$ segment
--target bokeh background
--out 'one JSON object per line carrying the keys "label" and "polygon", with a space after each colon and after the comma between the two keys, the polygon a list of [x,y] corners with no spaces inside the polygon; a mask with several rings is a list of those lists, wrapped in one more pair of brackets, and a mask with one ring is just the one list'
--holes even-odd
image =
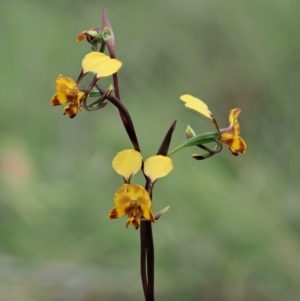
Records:
{"label": "bokeh background", "polygon": [[[221,154],[203,162],[192,160],[190,155],[198,149],[186,149],[174,156],[174,171],[155,185],[153,208],[154,213],[170,204],[171,210],[153,227],[156,253],[156,300],[255,301],[300,300],[299,134],[300,54],[299,18],[300,2],[296,0],[132,1],[65,1],[16,0],[0,2],[1,55],[0,182],[0,301],[54,301],[143,300],[139,270],[139,232],[125,226],[125,219],[110,221],[106,217],[113,204],[113,195],[123,180],[112,170],[111,160],[118,151],[131,147],[116,110],[112,105],[95,112],[79,114],[73,121],[62,115],[62,107],[50,107],[50,99],[55,91],[55,80],[59,73],[76,79],[80,70],[81,59],[90,49],[87,43],[76,43],[75,37],[80,31],[101,25],[101,10],[105,6],[116,36],[117,57],[124,63],[120,73],[121,97],[131,113],[138,135],[144,158],[155,154],[167,129],[176,118],[177,124],[171,148],[185,140],[184,130],[188,123],[199,133],[212,129],[208,120],[185,108],[179,99],[180,94],[190,93],[206,101],[221,126],[227,126],[228,112],[233,107],[241,108],[240,122],[243,136],[248,145],[247,154],[235,157],[225,148]],[[138,174],[133,181],[143,185],[143,178]]]}

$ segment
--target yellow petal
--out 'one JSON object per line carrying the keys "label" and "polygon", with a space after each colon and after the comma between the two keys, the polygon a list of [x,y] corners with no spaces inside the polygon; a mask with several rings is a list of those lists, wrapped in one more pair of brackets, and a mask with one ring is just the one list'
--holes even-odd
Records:
{"label": "yellow petal", "polygon": [[232,128],[235,133],[235,134],[239,134],[240,132],[240,128],[239,123],[237,119],[241,111],[240,109],[236,108],[230,111],[229,117],[230,127],[232,127]]}
{"label": "yellow petal", "polygon": [[209,109],[207,105],[202,101],[201,100],[190,95],[186,94],[181,96],[180,99],[185,102],[185,105],[186,107],[194,110],[201,114],[210,119],[212,119],[212,114]]}
{"label": "yellow petal", "polygon": [[60,74],[56,80],[56,90],[66,95],[75,96],[78,94],[78,88],[75,82],[72,78],[62,76]]}
{"label": "yellow petal", "polygon": [[64,94],[60,92],[56,92],[58,93],[54,94],[51,100],[51,104],[54,106],[61,105],[66,103],[70,101],[71,100],[73,100],[69,98],[71,97],[68,97]]}
{"label": "yellow petal", "polygon": [[238,153],[246,153],[247,146],[244,140],[239,136],[237,136],[234,140],[232,146],[231,145],[230,150],[234,155],[238,155]]}
{"label": "yellow petal", "polygon": [[84,74],[85,73],[94,71],[92,70],[101,64],[106,61],[111,60],[109,56],[108,56],[103,53],[99,52],[90,52],[90,53],[86,55],[82,61],[82,66]]}
{"label": "yellow petal", "polygon": [[136,202],[148,208],[150,208],[151,204],[150,196],[149,195],[145,189],[145,188],[139,185],[124,184],[121,188],[119,188],[115,194],[114,199],[115,202],[117,206],[122,206],[127,207],[131,206],[131,201]]}
{"label": "yellow petal", "polygon": [[247,148],[247,146],[244,140],[238,135],[233,135],[229,133],[222,133],[221,138],[221,142],[227,145],[232,153],[232,154],[237,155],[239,154],[237,153],[245,153]]}
{"label": "yellow petal", "polygon": [[156,155],[149,158],[145,161],[144,166],[144,172],[151,180],[153,182],[157,179],[165,176],[170,173],[173,168],[173,164],[172,160],[168,157],[160,155]]}
{"label": "yellow petal", "polygon": [[115,59],[108,59],[110,60],[106,60],[93,69],[92,72],[94,72],[97,76],[97,78],[106,77],[118,72],[118,71],[122,65],[122,64],[119,60]]}
{"label": "yellow petal", "polygon": [[126,224],[126,228],[130,225],[132,224],[135,228],[136,229],[138,229],[140,225],[140,217],[137,216],[135,217],[132,216],[128,218]]}
{"label": "yellow petal", "polygon": [[124,209],[125,212],[126,208],[130,207],[131,200],[132,194],[132,189],[129,187],[132,185],[128,184],[124,184],[122,187],[117,190],[114,196],[114,199],[116,206]]}
{"label": "yellow petal", "polygon": [[124,209],[124,207],[118,206],[115,207],[109,212],[108,219],[113,219],[122,217],[127,214],[126,213]]}
{"label": "yellow petal", "polygon": [[78,111],[78,106],[74,104],[70,104],[72,105],[67,105],[64,109],[64,113],[62,114],[69,116],[70,118],[74,118],[76,115]]}
{"label": "yellow petal", "polygon": [[112,162],[112,165],[115,171],[122,176],[126,182],[128,182],[131,176],[137,173],[141,167],[142,163],[142,156],[139,152],[132,149],[128,149],[120,152],[115,156]]}
{"label": "yellow petal", "polygon": [[76,103],[78,107],[82,112],[81,105],[81,104],[86,97],[86,96],[85,92],[81,91],[79,91],[75,104]]}
{"label": "yellow petal", "polygon": [[141,207],[143,211],[143,214],[144,218],[145,218],[150,221],[154,223],[155,223],[155,218],[152,212],[149,208],[143,209],[143,207]]}

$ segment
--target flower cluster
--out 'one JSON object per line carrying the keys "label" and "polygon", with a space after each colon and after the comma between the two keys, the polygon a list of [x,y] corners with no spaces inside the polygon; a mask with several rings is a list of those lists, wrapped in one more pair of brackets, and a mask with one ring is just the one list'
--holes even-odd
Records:
{"label": "flower cluster", "polygon": [[[137,229],[139,228],[142,217],[154,223],[155,223],[155,217],[150,209],[151,205],[151,198],[147,190],[143,187],[139,185],[134,185],[130,184],[130,178],[141,169],[143,160],[142,159],[142,155],[137,151],[132,149],[128,149],[120,152],[116,155],[112,162],[114,170],[123,177],[124,185],[118,189],[114,196],[115,206],[110,212],[108,216],[109,219],[113,219],[122,217],[128,214],[128,218],[126,223],[126,227],[131,224]],[[165,156],[157,155],[149,158],[143,163],[143,171],[146,177],[150,187],[152,187],[156,180],[169,174],[173,168],[172,160]]]}
{"label": "flower cluster", "polygon": [[[186,107],[191,109],[201,114],[210,120],[215,130],[214,132],[205,133],[198,135],[195,132],[189,125],[186,130],[186,135],[188,140],[178,146],[169,153],[168,152],[168,156],[171,156],[175,153],[184,148],[192,146],[196,146],[206,151],[206,153],[202,154],[193,154],[192,156],[194,159],[201,160],[211,157],[221,151],[223,147],[222,145],[224,144],[228,146],[232,154],[236,156],[240,153],[246,153],[246,144],[244,140],[240,136],[240,127],[237,119],[241,110],[236,108],[230,111],[229,120],[230,125],[226,128],[222,128],[220,129],[216,121],[208,107],[203,101],[188,94],[184,94],[179,98],[184,102]],[[208,144],[215,143],[216,145],[214,149],[210,148]]]}
{"label": "flower cluster", "polygon": [[69,103],[68,105],[64,107],[64,115],[68,115],[71,118],[75,117],[79,109],[80,110],[82,111],[81,106],[81,102],[85,99],[86,95],[83,91],[79,91],[79,89],[73,79],[68,77],[64,77],[60,74],[56,80],[56,87],[57,93],[54,94],[51,100],[51,103],[53,106],[62,105]]}
{"label": "flower cluster", "polygon": [[[223,144],[227,145],[232,154],[236,156],[240,153],[246,153],[246,144],[242,137],[240,137],[240,127],[239,123],[237,119],[241,111],[240,109],[236,108],[231,110],[229,114],[229,126],[226,128],[222,128],[220,129],[216,121],[208,107],[203,101],[190,95],[186,94],[181,96],[180,99],[184,102],[186,107],[191,109],[201,114],[206,117],[211,121],[213,125],[216,130],[216,136],[219,141]],[[186,132],[188,138],[196,137],[196,133],[189,126]],[[198,158],[196,154],[193,158],[200,159],[203,157]]]}
{"label": "flower cluster", "polygon": [[[56,80],[56,92],[51,99],[51,104],[54,106],[67,104],[64,108],[63,114],[69,116],[70,118],[74,118],[79,110],[83,112],[81,103],[86,102],[86,101],[92,92],[93,87],[99,87],[95,84],[97,84],[98,79],[110,76],[116,73],[120,68],[122,64],[119,60],[111,58],[103,53],[93,51],[86,55],[82,61],[82,70],[80,74],[79,79],[76,84],[72,78],[61,76],[60,74]],[[78,85],[81,79],[89,72],[94,74],[94,78],[92,83],[88,88],[80,87]],[[96,96],[100,96],[104,94],[99,90],[96,92]]]}

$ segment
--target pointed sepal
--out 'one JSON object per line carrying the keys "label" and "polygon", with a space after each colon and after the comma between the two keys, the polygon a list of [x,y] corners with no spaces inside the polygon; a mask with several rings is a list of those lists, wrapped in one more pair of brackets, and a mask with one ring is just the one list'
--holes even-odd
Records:
{"label": "pointed sepal", "polygon": [[172,137],[172,135],[174,131],[176,124],[177,121],[175,120],[172,124],[165,136],[159,149],[157,153],[157,155],[161,155],[166,156],[168,152],[170,144]]}

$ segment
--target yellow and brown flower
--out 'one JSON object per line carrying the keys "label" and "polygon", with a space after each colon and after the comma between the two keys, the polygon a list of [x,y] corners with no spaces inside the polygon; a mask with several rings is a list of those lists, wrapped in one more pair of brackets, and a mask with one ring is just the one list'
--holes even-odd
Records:
{"label": "yellow and brown flower", "polygon": [[64,107],[64,115],[68,115],[70,118],[74,118],[79,110],[83,111],[82,110],[81,107],[81,103],[85,98],[86,97],[84,92],[80,91],[79,90],[76,84],[72,78],[65,77],[61,75],[59,75],[56,81],[56,88],[57,92],[54,94],[51,100],[51,103],[53,106],[62,105],[69,103],[69,104]]}
{"label": "yellow and brown flower", "polygon": [[[137,229],[139,226],[142,217],[154,223],[155,219],[151,210],[150,211],[151,203],[151,199],[147,191],[142,186],[130,184],[131,177],[141,169],[142,165],[142,155],[137,151],[133,149],[127,149],[117,153],[112,162],[113,167],[116,172],[122,176],[125,183],[115,194],[114,199],[116,205],[110,212],[108,216],[109,219],[113,219],[122,217],[128,215],[126,227],[131,224]],[[144,173],[147,177],[150,184],[153,184],[159,178],[166,176],[173,168],[172,160],[168,157],[157,155],[149,158],[144,162]]]}
{"label": "yellow and brown flower", "polygon": [[217,123],[207,105],[201,100],[190,95],[181,95],[180,99],[185,102],[185,106],[201,114],[210,119],[212,123],[216,130],[221,134],[219,139],[221,143],[226,144],[229,148],[232,154],[236,156],[240,153],[245,153],[247,147],[245,142],[241,136],[240,138],[240,127],[237,119],[241,111],[240,109],[236,108],[231,110],[229,116],[229,120],[230,124],[229,127],[221,129],[219,128]]}
{"label": "yellow and brown flower", "polygon": [[237,119],[241,111],[241,110],[237,108],[230,110],[229,119],[229,123],[230,123],[229,127],[222,129],[220,129],[221,135],[221,139],[220,141],[228,146],[232,154],[237,156],[240,153],[245,153],[246,151],[246,144],[244,140],[239,136],[240,132],[240,127]]}
{"label": "yellow and brown flower", "polygon": [[113,219],[122,217],[128,214],[128,218],[126,223],[126,227],[132,224],[137,230],[140,226],[141,218],[143,217],[151,222],[155,223],[155,219],[153,214],[150,209],[151,205],[151,200],[149,195],[146,190],[142,186],[138,185],[125,184],[115,193],[114,200],[116,205],[110,212],[108,216],[109,219]]}

